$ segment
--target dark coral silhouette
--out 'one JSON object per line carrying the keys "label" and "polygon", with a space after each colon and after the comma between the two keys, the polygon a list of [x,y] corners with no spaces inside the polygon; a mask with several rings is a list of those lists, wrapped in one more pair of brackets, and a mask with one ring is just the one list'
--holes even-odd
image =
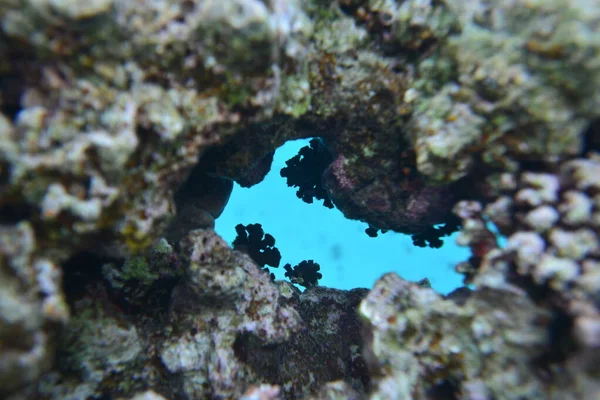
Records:
{"label": "dark coral silhouette", "polygon": [[292,268],[290,264],[283,265],[285,270],[286,270],[285,277],[289,278],[292,283],[300,285],[306,288],[318,285],[318,280],[322,278],[322,274],[318,272],[320,268],[319,264],[314,262],[313,260],[305,260],[300,263]]}
{"label": "dark coral silhouette", "polygon": [[370,237],[377,237],[378,235],[378,230],[375,228],[369,225],[369,227],[365,229],[365,233]]}
{"label": "dark coral silhouette", "polygon": [[237,236],[233,242],[233,249],[242,251],[248,254],[260,267],[265,268],[266,265],[276,268],[280,266],[281,256],[280,252],[275,246],[275,240],[273,236],[269,234],[265,234],[260,224],[252,224],[246,225],[238,224],[235,228]]}
{"label": "dark coral silhouette", "polygon": [[443,244],[442,237],[448,236],[455,232],[457,232],[461,227],[459,218],[451,217],[445,224],[438,227],[432,226],[420,233],[412,235],[413,245],[420,247],[441,248]]}
{"label": "dark coral silhouette", "polygon": [[[443,245],[442,237],[446,237],[459,230],[461,226],[459,220],[455,217],[449,217],[449,220],[444,224],[440,226],[435,226],[433,225],[421,232],[410,235],[413,241],[413,245],[420,247],[441,248]],[[379,232],[386,234],[387,230],[381,230],[369,225],[369,227],[365,229],[365,233],[370,237],[377,237]]]}
{"label": "dark coral silhouette", "polygon": [[298,198],[309,204],[313,204],[313,199],[322,200],[324,207],[333,208],[333,204],[330,198],[322,184],[322,177],[324,172],[333,160],[333,157],[320,139],[316,138],[311,140],[309,146],[302,147],[298,154],[286,162],[286,167],[281,169],[280,175],[287,179],[287,186],[299,188],[296,193]]}
{"label": "dark coral silhouette", "polygon": [[365,233],[370,237],[377,237],[379,232],[380,232],[383,234],[387,233],[388,230],[383,230],[385,229],[380,230],[369,224],[368,228],[365,229]]}

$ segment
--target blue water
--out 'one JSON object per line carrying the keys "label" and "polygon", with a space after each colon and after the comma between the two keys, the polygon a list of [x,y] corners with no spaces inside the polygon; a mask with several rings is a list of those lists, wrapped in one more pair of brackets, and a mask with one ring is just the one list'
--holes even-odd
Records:
{"label": "blue water", "polygon": [[288,187],[279,172],[287,160],[296,155],[300,148],[307,145],[309,140],[289,141],[277,150],[271,170],[262,183],[249,188],[242,188],[236,184],[226,209],[216,222],[216,230],[230,245],[236,235],[234,227],[238,224],[260,223],[265,232],[274,236],[276,244],[282,255],[282,260],[279,268],[271,268],[277,279],[284,279],[283,265],[288,262],[293,266],[304,260],[311,259],[320,264],[323,277],[318,283],[322,286],[344,289],[350,289],[360,287],[371,288],[376,280],[384,274],[393,271],[408,280],[416,281],[427,277],[436,291],[445,294],[462,285],[461,276],[454,271],[454,264],[469,259],[469,250],[455,245],[455,235],[443,239],[445,245],[439,249],[413,247],[410,236],[389,232],[374,238],[367,236],[364,231],[367,227],[366,223],[346,219],[338,209],[326,209],[319,200],[309,205],[296,197],[295,189]]}

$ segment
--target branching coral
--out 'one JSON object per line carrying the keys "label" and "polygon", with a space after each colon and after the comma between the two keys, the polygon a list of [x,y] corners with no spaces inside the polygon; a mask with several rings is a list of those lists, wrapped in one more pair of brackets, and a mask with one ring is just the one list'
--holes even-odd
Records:
{"label": "branching coral", "polygon": [[323,205],[328,208],[333,208],[333,204],[327,192],[322,184],[323,173],[333,160],[332,156],[320,139],[316,138],[310,141],[310,145],[301,148],[298,154],[286,162],[286,167],[282,168],[280,172],[281,176],[287,179],[287,186],[299,188],[296,193],[298,198],[302,199],[306,203],[312,204],[314,199],[323,200]]}
{"label": "branching coral", "polygon": [[275,240],[273,236],[264,232],[260,224],[252,224],[246,225],[238,224],[235,228],[238,235],[233,242],[233,248],[246,253],[256,262],[258,266],[266,270],[267,265],[275,268],[279,267],[281,256],[280,252],[275,246]]}
{"label": "branching coral", "polygon": [[[281,259],[280,251],[275,246],[275,240],[273,236],[264,232],[260,224],[252,224],[246,225],[238,224],[236,227],[237,236],[233,243],[233,248],[248,254],[259,267],[268,272],[267,265],[276,268],[278,267]],[[286,271],[285,277],[289,278],[292,283],[307,287],[318,285],[318,280],[322,278],[322,274],[318,272],[321,267],[311,259],[300,263],[292,268],[290,264],[286,264],[284,267]],[[275,276],[271,273],[271,279],[274,280]]]}
{"label": "branching coral", "polygon": [[283,267],[286,271],[285,276],[289,278],[291,282],[302,286],[306,288],[318,285],[318,280],[322,278],[322,274],[318,272],[320,269],[320,265],[312,260],[305,261],[307,260],[301,262],[297,265],[292,268],[290,264],[287,264]]}

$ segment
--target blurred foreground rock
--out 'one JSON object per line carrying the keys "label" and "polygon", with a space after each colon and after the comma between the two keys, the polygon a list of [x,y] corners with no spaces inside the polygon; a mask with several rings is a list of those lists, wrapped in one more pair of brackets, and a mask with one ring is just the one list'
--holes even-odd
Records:
{"label": "blurred foreground rock", "polygon": [[[99,0],[85,2],[49,0],[0,0],[0,398],[33,398],[200,398],[547,399],[600,398],[600,155],[600,1],[516,0],[297,1]],[[422,235],[438,224],[462,220],[459,243],[470,247],[473,256],[456,267],[474,287],[444,299],[429,289],[386,274],[371,292],[313,288],[301,293],[289,283],[274,282],[245,255],[233,251],[210,228],[227,203],[233,181],[252,187],[268,173],[275,149],[289,139],[320,137],[331,161],[320,181],[334,205],[348,217],[368,223],[372,229]],[[490,221],[507,240],[502,249]]]}

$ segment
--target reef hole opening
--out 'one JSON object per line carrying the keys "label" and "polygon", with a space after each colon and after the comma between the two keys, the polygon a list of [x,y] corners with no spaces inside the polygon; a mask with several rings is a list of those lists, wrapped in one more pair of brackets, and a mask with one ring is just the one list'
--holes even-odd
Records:
{"label": "reef hole opening", "polygon": [[454,270],[455,265],[469,258],[469,249],[455,246],[455,234],[444,239],[445,244],[442,248],[434,249],[415,247],[410,236],[392,232],[372,238],[365,234],[366,223],[346,218],[338,208],[327,209],[319,199],[308,205],[299,199],[294,188],[287,187],[285,179],[280,176],[281,169],[286,166],[286,161],[295,156],[302,147],[307,146],[312,138],[289,141],[276,150],[270,171],[262,182],[247,189],[235,184],[227,205],[215,222],[215,231],[231,245],[236,237],[235,227],[239,224],[261,224],[264,232],[272,235],[276,241],[275,246],[281,251],[282,259],[279,268],[269,268],[277,280],[285,280],[283,267],[287,262],[294,266],[304,260],[313,260],[320,265],[323,276],[318,285],[340,289],[371,288],[377,279],[386,273],[393,271],[408,280],[416,282],[428,277],[434,290],[445,295],[463,285],[462,276]]}

